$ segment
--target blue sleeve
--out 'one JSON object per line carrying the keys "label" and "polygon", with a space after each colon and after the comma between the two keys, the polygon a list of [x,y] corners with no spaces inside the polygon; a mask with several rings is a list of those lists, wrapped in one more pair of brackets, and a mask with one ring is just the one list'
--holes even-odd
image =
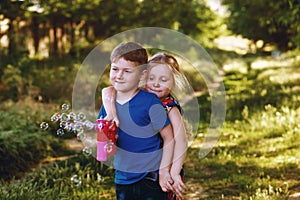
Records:
{"label": "blue sleeve", "polygon": [[164,107],[163,106],[160,100],[156,96],[154,99],[153,97],[152,105],[149,111],[149,115],[152,123],[153,129],[158,131],[164,127],[170,124],[170,122]]}
{"label": "blue sleeve", "polygon": [[103,118],[107,115],[105,110],[104,107],[105,106],[101,106],[97,119]]}

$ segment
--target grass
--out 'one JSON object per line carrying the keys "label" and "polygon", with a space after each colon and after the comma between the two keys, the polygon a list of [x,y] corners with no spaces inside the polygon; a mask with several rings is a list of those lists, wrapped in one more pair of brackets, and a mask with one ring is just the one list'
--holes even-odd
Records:
{"label": "grass", "polygon": [[[239,121],[232,123],[226,123],[221,137],[218,144],[206,158],[199,160],[198,155],[200,149],[191,147],[186,164],[188,170],[186,180],[192,179],[195,180],[202,186],[202,199],[288,199],[289,196],[299,191],[300,187],[299,180],[299,159],[300,152],[299,148],[300,142],[297,138],[299,134],[299,126],[296,122],[300,120],[300,108],[292,111],[285,108],[283,111],[278,111],[274,107],[266,106],[266,109],[259,115],[255,115],[247,120]],[[290,123],[281,123],[282,118],[291,119]],[[197,142],[202,142],[199,138]]]}
{"label": "grass", "polygon": [[[271,66],[267,66],[265,61],[263,68],[259,68],[257,62],[253,61],[256,65],[251,71],[236,69],[236,65],[230,69],[230,60],[227,64],[226,75],[224,81],[226,92],[227,115],[221,135],[216,145],[204,159],[200,155],[201,145],[206,131],[204,127],[189,148],[185,165],[185,181],[188,188],[186,199],[227,199],[272,200],[293,199],[300,198],[299,167],[300,147],[299,132],[300,111],[299,78],[298,60],[290,61],[288,66],[272,66],[277,62],[271,61]],[[87,156],[80,153],[68,159],[36,166],[22,178],[18,176],[13,178],[9,181],[2,179],[0,183],[1,190],[0,199],[115,199],[114,193],[113,170],[98,162],[91,156]],[[28,124],[41,118],[49,118],[45,113],[53,112],[52,108],[44,107],[45,112],[38,116],[32,115],[27,116],[26,112],[37,113],[34,109],[19,105],[18,109],[2,104],[1,111],[7,113],[3,119],[5,123],[1,123],[1,135],[17,133],[31,127],[33,134],[44,134]],[[26,120],[22,120],[10,131],[10,121],[18,115],[26,116]],[[210,102],[203,96],[199,98],[203,110],[209,110]],[[34,151],[25,145],[24,152],[27,147],[28,155]],[[284,80],[277,78],[284,73]],[[234,64],[238,58],[234,57]],[[54,157],[60,155],[53,153]],[[289,55],[289,60],[294,56]],[[293,74],[290,79],[288,74]],[[207,119],[203,118],[205,124]],[[264,58],[257,58],[258,61]],[[51,130],[47,133],[51,135]],[[242,58],[239,62],[243,62]]]}
{"label": "grass", "polygon": [[94,158],[78,155],[78,156],[62,161],[45,164],[38,167],[21,180],[13,180],[9,183],[2,183],[2,192],[0,195],[1,199],[114,199],[112,169],[107,168],[106,166],[98,162],[96,162]]}
{"label": "grass", "polygon": [[[288,70],[280,68],[275,69],[271,66],[268,67],[264,66],[264,70],[253,70],[247,73],[241,72],[234,69],[228,69],[227,74],[224,81],[227,92],[227,116],[221,136],[217,144],[207,157],[200,159],[201,143],[205,134],[199,134],[188,152],[186,164],[186,176],[187,184],[190,189],[187,199],[255,199],[259,200],[268,199],[276,200],[287,199],[295,199],[300,198],[299,170],[300,166],[299,160],[300,154],[300,142],[298,138],[300,131],[299,120],[300,122],[300,109],[299,105],[300,95],[298,85],[300,77],[299,69],[297,67],[300,62],[296,60],[293,65],[287,66]],[[293,75],[291,79],[286,78],[278,85],[278,78],[282,73],[282,71],[287,71]],[[272,67],[272,73],[265,73],[271,69]],[[289,77],[285,72],[284,77]]]}
{"label": "grass", "polygon": [[32,101],[24,101],[21,103],[13,103],[8,101],[1,104],[0,113],[0,156],[1,160],[0,165],[0,178],[8,180],[13,177],[17,178],[22,177],[22,175],[30,170],[32,166],[36,166],[43,159],[50,157],[73,154],[74,152],[70,151],[58,138],[51,134],[51,129],[47,133],[39,128],[39,124],[41,123],[46,112],[52,109],[52,106],[39,104]]}

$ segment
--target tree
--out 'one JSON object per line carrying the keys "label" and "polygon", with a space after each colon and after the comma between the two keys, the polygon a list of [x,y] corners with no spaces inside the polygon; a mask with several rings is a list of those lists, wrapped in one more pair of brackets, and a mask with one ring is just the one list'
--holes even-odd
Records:
{"label": "tree", "polygon": [[13,58],[18,52],[18,48],[15,48],[18,46],[18,42],[22,42],[20,39],[19,41],[17,36],[19,32],[21,32],[19,29],[19,22],[25,18],[25,13],[28,7],[28,6],[32,5],[29,3],[31,2],[25,1],[24,1],[3,0],[0,4],[0,15],[3,15],[7,20],[8,18],[8,27],[7,31],[8,39],[8,50],[7,55],[9,55]]}
{"label": "tree", "polygon": [[201,0],[175,0],[177,1],[168,0],[162,1],[157,0],[153,1],[143,1],[138,15],[140,19],[141,26],[154,26],[167,28],[176,30],[190,36],[196,40],[204,45],[209,45],[208,42],[220,35],[220,29],[222,21],[220,17],[219,17],[207,6],[205,1]]}
{"label": "tree", "polygon": [[227,0],[223,0],[223,4],[227,5],[230,13],[228,20],[228,28],[237,34],[240,34],[247,38],[251,39],[255,41],[262,40],[267,43],[275,44],[280,50],[286,50],[300,47],[300,5],[298,0]]}
{"label": "tree", "polygon": [[[151,1],[131,0],[118,0],[112,1],[90,0],[51,0],[47,1],[41,0],[3,0],[0,4],[1,9],[0,12],[4,17],[10,19],[10,28],[6,34],[10,36],[10,46],[9,51],[15,51],[27,45],[18,45],[14,43],[15,34],[23,34],[26,39],[30,38],[33,42],[34,52],[38,53],[41,39],[46,38],[50,56],[61,56],[69,53],[76,45],[80,48],[89,46],[84,44],[94,45],[94,43],[102,40],[120,32],[135,28],[147,26],[162,27],[177,30],[194,38],[198,38],[200,42],[204,38],[212,38],[216,36],[219,24],[215,23],[216,19],[216,15],[207,7],[204,0],[175,0],[177,1],[167,0],[162,1],[156,0]],[[13,28],[13,24],[19,24],[22,20],[22,26],[27,30],[22,32]],[[81,54],[77,52],[75,55]]]}

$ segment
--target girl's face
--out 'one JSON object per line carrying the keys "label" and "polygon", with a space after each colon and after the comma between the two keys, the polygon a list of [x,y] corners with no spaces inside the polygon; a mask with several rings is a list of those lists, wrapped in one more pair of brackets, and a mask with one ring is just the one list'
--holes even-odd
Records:
{"label": "girl's face", "polygon": [[170,93],[174,86],[174,80],[173,73],[171,70],[168,65],[162,64],[157,64],[157,65],[150,67],[147,77],[146,82],[146,91],[154,93],[162,100],[167,97]]}

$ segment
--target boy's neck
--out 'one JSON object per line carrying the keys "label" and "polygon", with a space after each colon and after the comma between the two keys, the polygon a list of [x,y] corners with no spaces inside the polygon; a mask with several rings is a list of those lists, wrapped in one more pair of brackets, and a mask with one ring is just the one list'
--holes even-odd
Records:
{"label": "boy's neck", "polygon": [[140,89],[138,87],[136,90],[128,92],[123,92],[117,91],[116,96],[116,101],[120,104],[124,104],[130,100],[137,94]]}

